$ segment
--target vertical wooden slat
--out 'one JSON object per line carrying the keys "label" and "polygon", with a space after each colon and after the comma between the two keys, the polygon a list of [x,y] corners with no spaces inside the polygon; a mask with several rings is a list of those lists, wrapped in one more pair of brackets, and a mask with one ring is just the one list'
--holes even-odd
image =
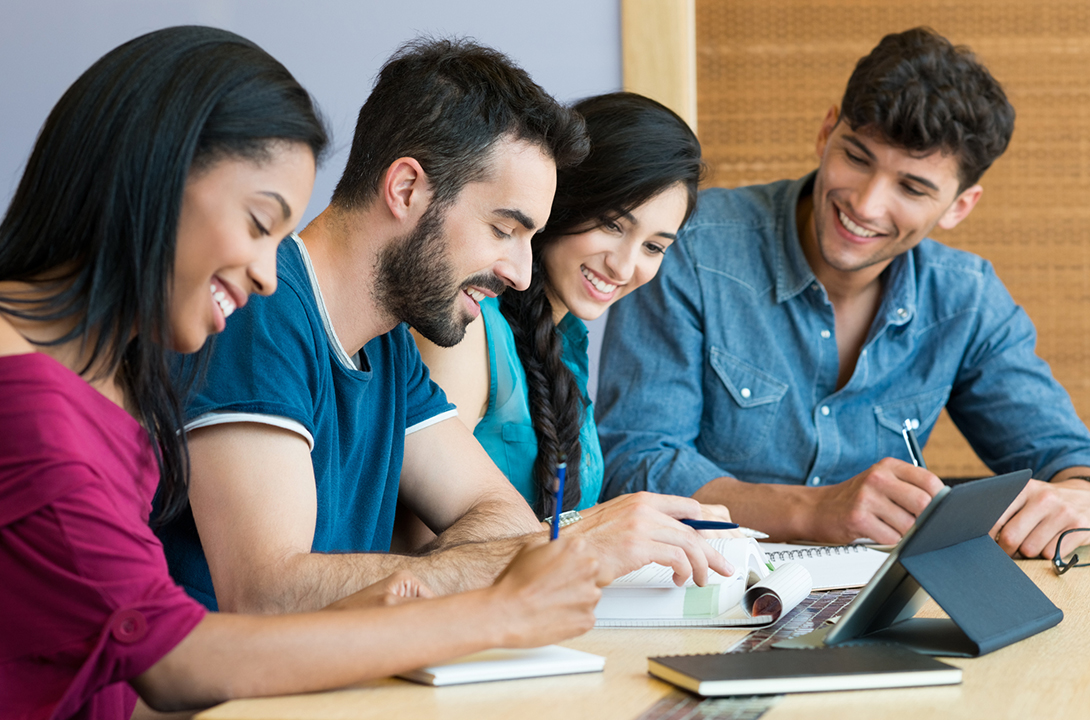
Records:
{"label": "vertical wooden slat", "polygon": [[621,0],[624,89],[651,97],[675,111],[696,130],[697,116],[695,0]]}

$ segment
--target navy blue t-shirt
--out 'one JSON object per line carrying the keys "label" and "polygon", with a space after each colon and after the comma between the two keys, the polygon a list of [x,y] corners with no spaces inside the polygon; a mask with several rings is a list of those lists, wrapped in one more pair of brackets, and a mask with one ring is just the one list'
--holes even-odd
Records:
{"label": "navy blue t-shirt", "polygon": [[[204,382],[186,406],[187,430],[223,422],[256,421],[293,429],[310,442],[317,494],[317,517],[312,552],[383,552],[389,549],[406,434],[457,414],[454,407],[431,379],[405,324],[367,343],[359,354],[359,366],[345,353],[329,322],[303,244],[293,235],[283,241],[278,252],[278,290],[270,297],[254,296],[230,317],[225,331],[216,337]],[[187,511],[181,518],[158,530],[173,577],[194,597],[213,610],[217,609],[209,571],[191,514]]]}

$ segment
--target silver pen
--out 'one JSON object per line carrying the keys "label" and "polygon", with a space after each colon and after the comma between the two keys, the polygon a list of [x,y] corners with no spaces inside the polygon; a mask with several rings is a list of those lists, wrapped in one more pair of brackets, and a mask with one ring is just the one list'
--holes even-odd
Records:
{"label": "silver pen", "polygon": [[903,421],[902,429],[902,433],[909,451],[910,457],[915,466],[926,469],[926,465],[923,459],[922,452],[913,429],[913,422],[910,418]]}

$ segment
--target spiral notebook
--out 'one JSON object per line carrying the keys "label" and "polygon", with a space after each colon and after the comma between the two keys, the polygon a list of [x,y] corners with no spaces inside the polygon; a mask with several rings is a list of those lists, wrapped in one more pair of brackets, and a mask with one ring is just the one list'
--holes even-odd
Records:
{"label": "spiral notebook", "polygon": [[809,571],[812,578],[814,591],[865,587],[887,558],[889,554],[863,545],[827,546],[806,546],[781,543],[762,543],[760,545],[771,563],[777,568],[787,562],[796,562],[802,565]]}

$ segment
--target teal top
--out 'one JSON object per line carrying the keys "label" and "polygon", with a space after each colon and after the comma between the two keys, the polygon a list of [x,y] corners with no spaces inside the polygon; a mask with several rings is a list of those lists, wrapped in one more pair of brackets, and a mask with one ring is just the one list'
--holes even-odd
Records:
{"label": "teal top", "polygon": [[[498,298],[486,298],[480,305],[486,333],[489,358],[490,386],[487,411],[474,428],[474,434],[495,463],[527,501],[533,506],[538,496],[538,490],[533,480],[532,470],[538,451],[537,441],[530,414],[526,374],[518,356],[510,326],[500,310]],[[556,328],[562,339],[562,360],[574,375],[586,406],[584,420],[580,433],[582,456],[580,467],[581,499],[576,509],[584,509],[597,504],[603,480],[603,458],[587,387],[589,368],[587,329],[583,322],[569,313]]]}

